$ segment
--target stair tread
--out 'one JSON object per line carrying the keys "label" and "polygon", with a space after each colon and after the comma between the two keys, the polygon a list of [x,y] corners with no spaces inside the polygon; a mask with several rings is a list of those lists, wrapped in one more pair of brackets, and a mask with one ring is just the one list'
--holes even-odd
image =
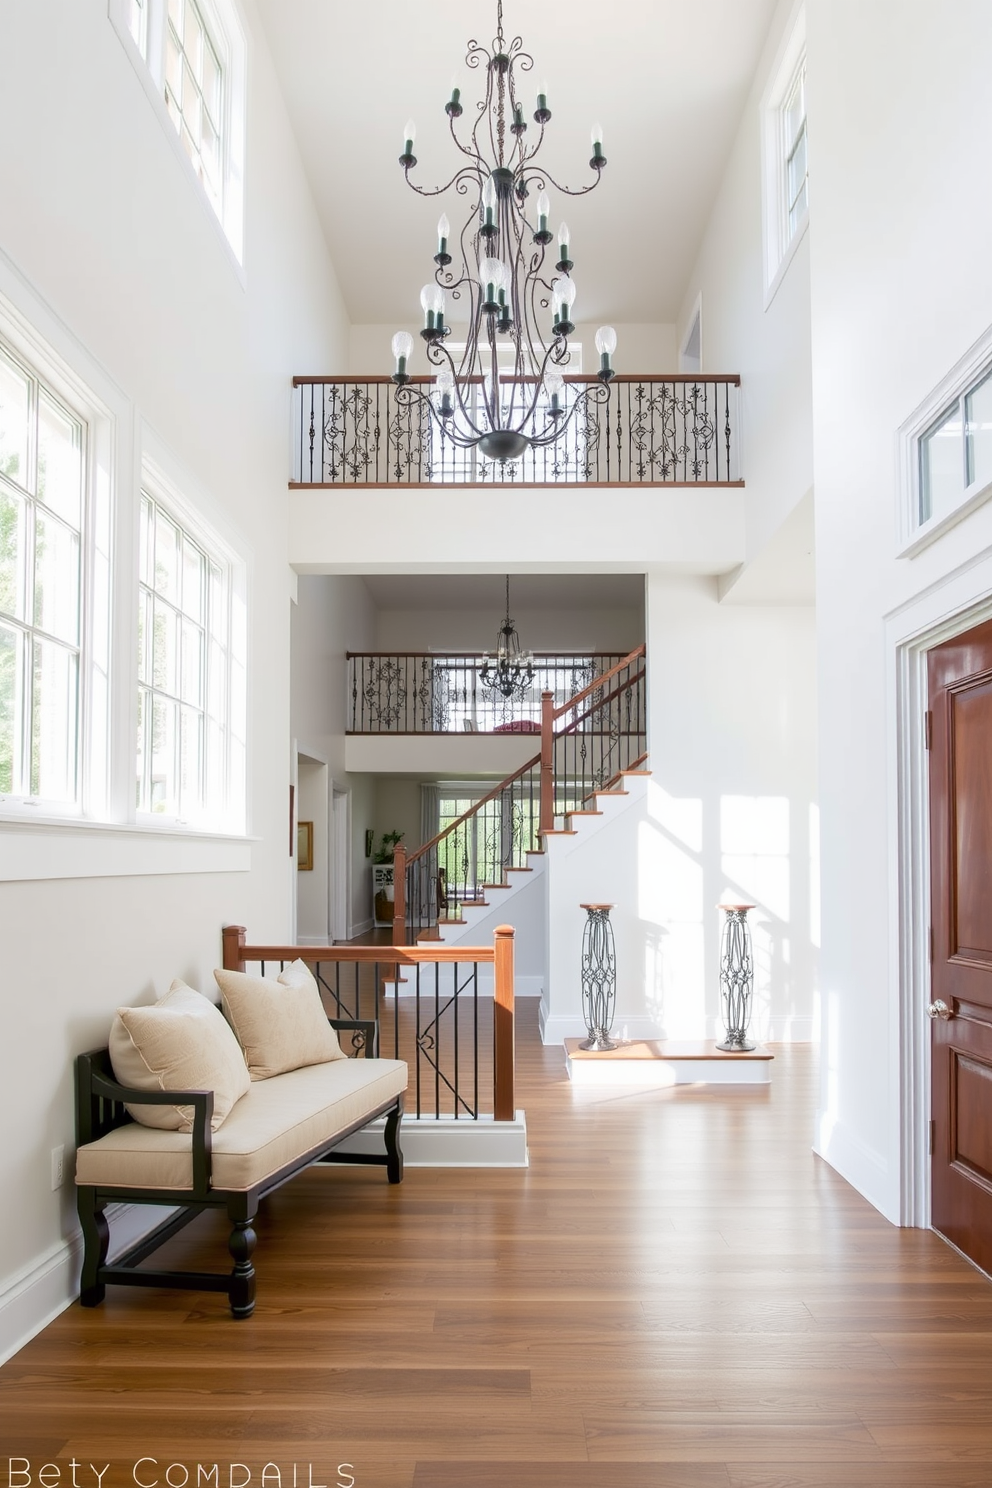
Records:
{"label": "stair tread", "polygon": [[569,812],[565,814],[570,818],[581,816],[603,815],[603,811],[596,809],[582,809]]}

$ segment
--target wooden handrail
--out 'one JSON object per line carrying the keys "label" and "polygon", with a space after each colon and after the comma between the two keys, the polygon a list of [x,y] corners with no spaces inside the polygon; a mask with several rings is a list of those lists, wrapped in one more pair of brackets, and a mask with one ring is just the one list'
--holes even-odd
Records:
{"label": "wooden handrail", "polygon": [[[740,386],[740,374],[692,373],[616,373],[612,383],[665,382],[692,384],[705,382]],[[296,387],[325,384],[389,384],[394,381],[390,374],[331,374],[318,376],[294,376],[292,385]],[[599,380],[598,375],[589,373],[565,373],[565,383],[591,383]],[[517,377],[508,374],[502,381],[536,383],[542,379],[532,375]],[[416,374],[409,377],[408,382],[416,384],[433,383],[433,375]],[[484,379],[478,374],[463,381],[480,384]]]}
{"label": "wooden handrail", "polygon": [[567,734],[574,732],[580,724],[590,717],[600,708],[605,706],[623,694],[625,690],[638,684],[647,675],[643,668],[632,677],[620,683],[608,694],[604,697],[595,701],[586,711],[553,736],[556,740],[562,738]]}
{"label": "wooden handrail", "polygon": [[405,847],[402,842],[394,845],[393,862],[393,882],[394,904],[392,928],[392,937],[394,944],[403,945],[406,939],[406,874],[407,860]]}
{"label": "wooden handrail", "polygon": [[474,803],[472,807],[444,829],[406,858],[407,867],[426,853],[498,795],[504,789],[540,762],[541,757],[539,753],[529,760],[516,771],[501,781],[494,789]]}
{"label": "wooden handrail", "polygon": [[[358,652],[346,651],[345,656],[346,660],[366,658],[402,657],[420,659],[429,658],[441,663],[447,658],[481,658],[491,653],[475,651],[460,651],[453,649],[425,652],[393,649],[376,651],[369,650]],[[578,649],[565,651],[531,651],[530,655],[536,658],[542,658],[567,660],[572,659],[594,659],[601,656],[616,655],[616,651],[598,651]]]}
{"label": "wooden handrail", "polygon": [[492,964],[495,958],[495,947],[471,947],[433,942],[414,946],[372,945],[248,945],[245,940],[245,927],[229,926],[224,928],[224,970],[244,971],[247,962],[274,961],[334,962],[391,965],[396,963],[413,966],[423,963],[467,963]]}
{"label": "wooden handrail", "polygon": [[560,707],[554,711],[553,718],[557,719],[573,709],[576,705],[600,687],[624,667],[629,665],[636,659],[646,655],[646,645],[642,643],[607,672],[595,679],[589,685]]}

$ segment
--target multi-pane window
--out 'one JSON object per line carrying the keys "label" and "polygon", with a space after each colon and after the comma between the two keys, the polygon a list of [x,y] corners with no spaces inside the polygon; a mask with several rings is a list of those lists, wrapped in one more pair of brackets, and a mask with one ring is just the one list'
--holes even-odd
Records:
{"label": "multi-pane window", "polygon": [[80,759],[80,683],[81,671],[85,424],[34,371],[0,345],[0,795],[64,804],[79,800]]}
{"label": "multi-pane window", "polygon": [[244,710],[236,703],[244,685],[234,628],[230,569],[149,493],[141,493],[138,637],[139,665],[136,809],[197,825],[224,825],[229,819],[228,803],[243,789],[243,749],[233,722]]}
{"label": "multi-pane window", "polygon": [[796,232],[808,206],[807,130],[806,107],[806,65],[804,57],[782,107],[783,153],[785,181],[784,200],[786,218],[785,229],[785,245],[789,243]]}
{"label": "multi-pane window", "polygon": [[945,407],[939,416],[919,438],[919,524],[955,507],[970,487],[980,488],[992,482],[992,371],[986,369],[982,376],[962,393],[949,408]]}
{"label": "multi-pane window", "polygon": [[169,0],[165,47],[165,96],[167,109],[197,174],[215,205],[219,206],[222,198],[222,165],[221,136],[223,73],[218,50],[211,38],[201,12],[193,0]]}
{"label": "multi-pane window", "polygon": [[126,0],[125,12],[127,25],[133,39],[143,57],[147,57],[148,0]]}

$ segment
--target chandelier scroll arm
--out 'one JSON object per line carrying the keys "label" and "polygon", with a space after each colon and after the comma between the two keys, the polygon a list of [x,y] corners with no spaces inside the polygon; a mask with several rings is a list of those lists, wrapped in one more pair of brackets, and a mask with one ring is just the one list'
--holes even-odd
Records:
{"label": "chandelier scroll arm", "polygon": [[403,168],[407,185],[416,193],[424,197],[434,197],[442,195],[453,187],[458,195],[468,195],[471,187],[478,179],[477,172],[468,166],[462,166],[450,179],[447,183],[436,188],[428,188],[420,185],[410,178],[410,171],[415,167],[407,166]]}
{"label": "chandelier scroll arm", "polygon": [[[478,425],[464,400],[461,384],[455,368],[454,360],[446,347],[441,343],[434,342],[428,345],[428,359],[434,366],[441,367],[446,363],[454,381],[454,389],[459,411],[477,439],[481,438],[484,432]],[[442,428],[447,430],[447,425],[438,414],[437,418]]]}
{"label": "chandelier scroll arm", "polygon": [[536,447],[546,447],[555,443],[574,421],[580,406],[585,406],[588,411],[590,405],[597,408],[608,404],[610,400],[609,385],[596,381],[585,386],[575,399],[562,420],[550,431],[544,435],[533,437],[532,444]]}

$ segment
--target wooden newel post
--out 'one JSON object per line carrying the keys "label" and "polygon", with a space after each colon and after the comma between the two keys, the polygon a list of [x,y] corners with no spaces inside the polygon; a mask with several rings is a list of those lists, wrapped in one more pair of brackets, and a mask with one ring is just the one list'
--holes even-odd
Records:
{"label": "wooden newel post", "polygon": [[246,927],[233,925],[224,927],[222,931],[223,957],[223,969],[244,973],[245,969],[244,948],[246,944]]}
{"label": "wooden newel post", "polygon": [[514,927],[507,925],[496,927],[494,959],[494,1115],[495,1121],[512,1121],[515,1117],[514,1068],[515,1052],[514,1023]]}
{"label": "wooden newel post", "polygon": [[407,941],[406,920],[406,849],[402,843],[394,847],[393,866],[394,909],[392,931],[392,945],[405,945]]}
{"label": "wooden newel post", "polygon": [[542,696],[540,786],[540,821],[539,830],[543,833],[554,829],[554,694],[549,691],[543,691]]}

